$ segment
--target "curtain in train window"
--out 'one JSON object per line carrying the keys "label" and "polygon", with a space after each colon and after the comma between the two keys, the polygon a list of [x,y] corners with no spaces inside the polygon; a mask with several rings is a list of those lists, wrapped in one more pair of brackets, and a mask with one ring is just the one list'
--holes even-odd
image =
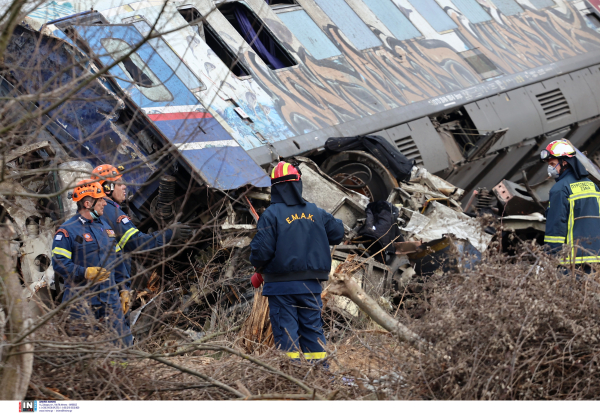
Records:
{"label": "curtain in train window", "polygon": [[484,10],[476,0],[452,0],[455,5],[462,14],[472,23],[479,23],[491,20],[491,16]]}
{"label": "curtain in train window", "polygon": [[315,0],[318,6],[322,9],[338,28],[342,31],[355,47],[361,50],[374,47],[381,46],[381,41],[373,33],[369,28],[350,7],[344,0]]}
{"label": "curtain in train window", "polygon": [[405,40],[421,36],[421,34],[391,0],[363,0],[371,10],[383,23],[392,33],[398,40]]}
{"label": "curtain in train window", "polygon": [[457,28],[457,26],[454,22],[441,8],[434,0],[411,0],[410,2],[412,5],[425,20],[438,32],[443,32]]}
{"label": "curtain in train window", "polygon": [[266,65],[273,70],[294,66],[298,64],[283,46],[279,43],[266,25],[262,21],[245,3],[239,2],[226,2],[217,6],[218,9],[229,22],[247,42],[257,55],[258,54]]}
{"label": "curtain in train window", "polygon": [[[152,71],[146,63],[142,60],[138,54],[134,52],[122,60],[118,65],[121,69],[130,79],[145,97],[153,101],[164,102],[173,100],[173,96]],[[114,38],[105,38],[100,40],[102,45],[105,48],[114,60],[118,60],[129,54],[132,48],[127,42]]]}
{"label": "curtain in train window", "polygon": [[514,0],[491,0],[493,4],[497,6],[501,13],[507,16],[515,15],[524,11]]}
{"label": "curtain in train window", "polygon": [[308,15],[304,10],[296,10],[296,11],[281,13],[278,16],[286,26],[310,53],[314,58],[319,60],[342,54],[331,41],[321,30],[317,25]]}

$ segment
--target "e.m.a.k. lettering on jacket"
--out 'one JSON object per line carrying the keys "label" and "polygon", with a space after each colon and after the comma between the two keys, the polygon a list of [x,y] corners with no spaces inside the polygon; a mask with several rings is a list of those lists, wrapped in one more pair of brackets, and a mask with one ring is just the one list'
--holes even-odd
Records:
{"label": "e.m.a.k. lettering on jacket", "polygon": [[288,206],[284,203],[274,203],[261,216],[257,226],[257,233],[251,244],[251,252],[250,261],[263,275],[265,282],[276,282],[306,280],[312,279],[327,280],[331,266],[330,245],[337,245],[342,241],[344,234],[344,228],[341,220],[335,218],[327,212],[308,202],[303,205]]}

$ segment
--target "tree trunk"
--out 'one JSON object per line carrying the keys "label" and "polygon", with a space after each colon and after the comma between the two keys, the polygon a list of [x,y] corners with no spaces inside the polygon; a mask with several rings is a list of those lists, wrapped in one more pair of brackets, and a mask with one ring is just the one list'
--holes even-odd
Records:
{"label": "tree trunk", "polygon": [[352,276],[360,267],[360,263],[353,261],[354,256],[349,256],[346,261],[337,267],[332,277],[331,282],[326,291],[333,294],[347,297],[351,300],[363,311],[377,323],[402,341],[407,342],[414,346],[424,343],[421,338],[381,308],[375,300],[366,294]]}
{"label": "tree trunk", "polygon": [[5,225],[0,225],[0,310],[5,316],[0,319],[4,318],[4,335],[0,337],[0,341],[3,345],[4,349],[0,357],[0,400],[23,400],[26,394],[32,371],[34,357],[32,344],[23,344],[13,347],[8,347],[12,341],[31,326],[32,322],[27,304],[23,295],[23,290],[15,270],[16,266],[10,250],[11,229]]}

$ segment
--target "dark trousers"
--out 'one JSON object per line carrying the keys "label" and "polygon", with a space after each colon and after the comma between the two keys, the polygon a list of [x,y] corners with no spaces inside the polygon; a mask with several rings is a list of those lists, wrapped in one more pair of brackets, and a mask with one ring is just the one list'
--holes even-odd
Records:
{"label": "dark trousers", "polygon": [[292,294],[290,295],[278,295],[268,296],[270,317],[275,343],[281,350],[286,351],[291,358],[300,358],[299,352],[303,351],[305,359],[316,360],[325,358],[326,354],[323,345],[327,342],[323,333],[323,323],[321,315],[322,305],[320,294]]}

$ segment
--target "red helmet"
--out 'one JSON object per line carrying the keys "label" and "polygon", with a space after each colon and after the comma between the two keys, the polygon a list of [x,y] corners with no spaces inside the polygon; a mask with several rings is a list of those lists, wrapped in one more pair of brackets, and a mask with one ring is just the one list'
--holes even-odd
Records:
{"label": "red helmet", "polygon": [[87,196],[97,199],[105,197],[106,195],[100,183],[93,180],[81,180],[77,185],[74,190],[72,194],[72,200],[77,203]]}
{"label": "red helmet", "polygon": [[572,157],[576,155],[576,150],[568,140],[564,139],[560,140],[556,140],[547,145],[547,147],[543,150],[541,152],[540,156],[542,161],[547,161],[551,158]]}
{"label": "red helmet", "polygon": [[[92,179],[95,180],[100,179],[99,183],[102,185],[103,189],[107,192],[111,192],[115,189],[114,186],[114,182],[120,180],[122,177],[122,172],[126,169],[122,166],[115,167],[109,164],[105,164],[96,167],[92,172]],[[106,182],[109,181],[110,183]]]}
{"label": "red helmet", "polygon": [[281,161],[276,165],[271,174],[271,183],[272,185],[283,182],[296,181],[300,181],[301,174],[296,167],[289,163]]}

